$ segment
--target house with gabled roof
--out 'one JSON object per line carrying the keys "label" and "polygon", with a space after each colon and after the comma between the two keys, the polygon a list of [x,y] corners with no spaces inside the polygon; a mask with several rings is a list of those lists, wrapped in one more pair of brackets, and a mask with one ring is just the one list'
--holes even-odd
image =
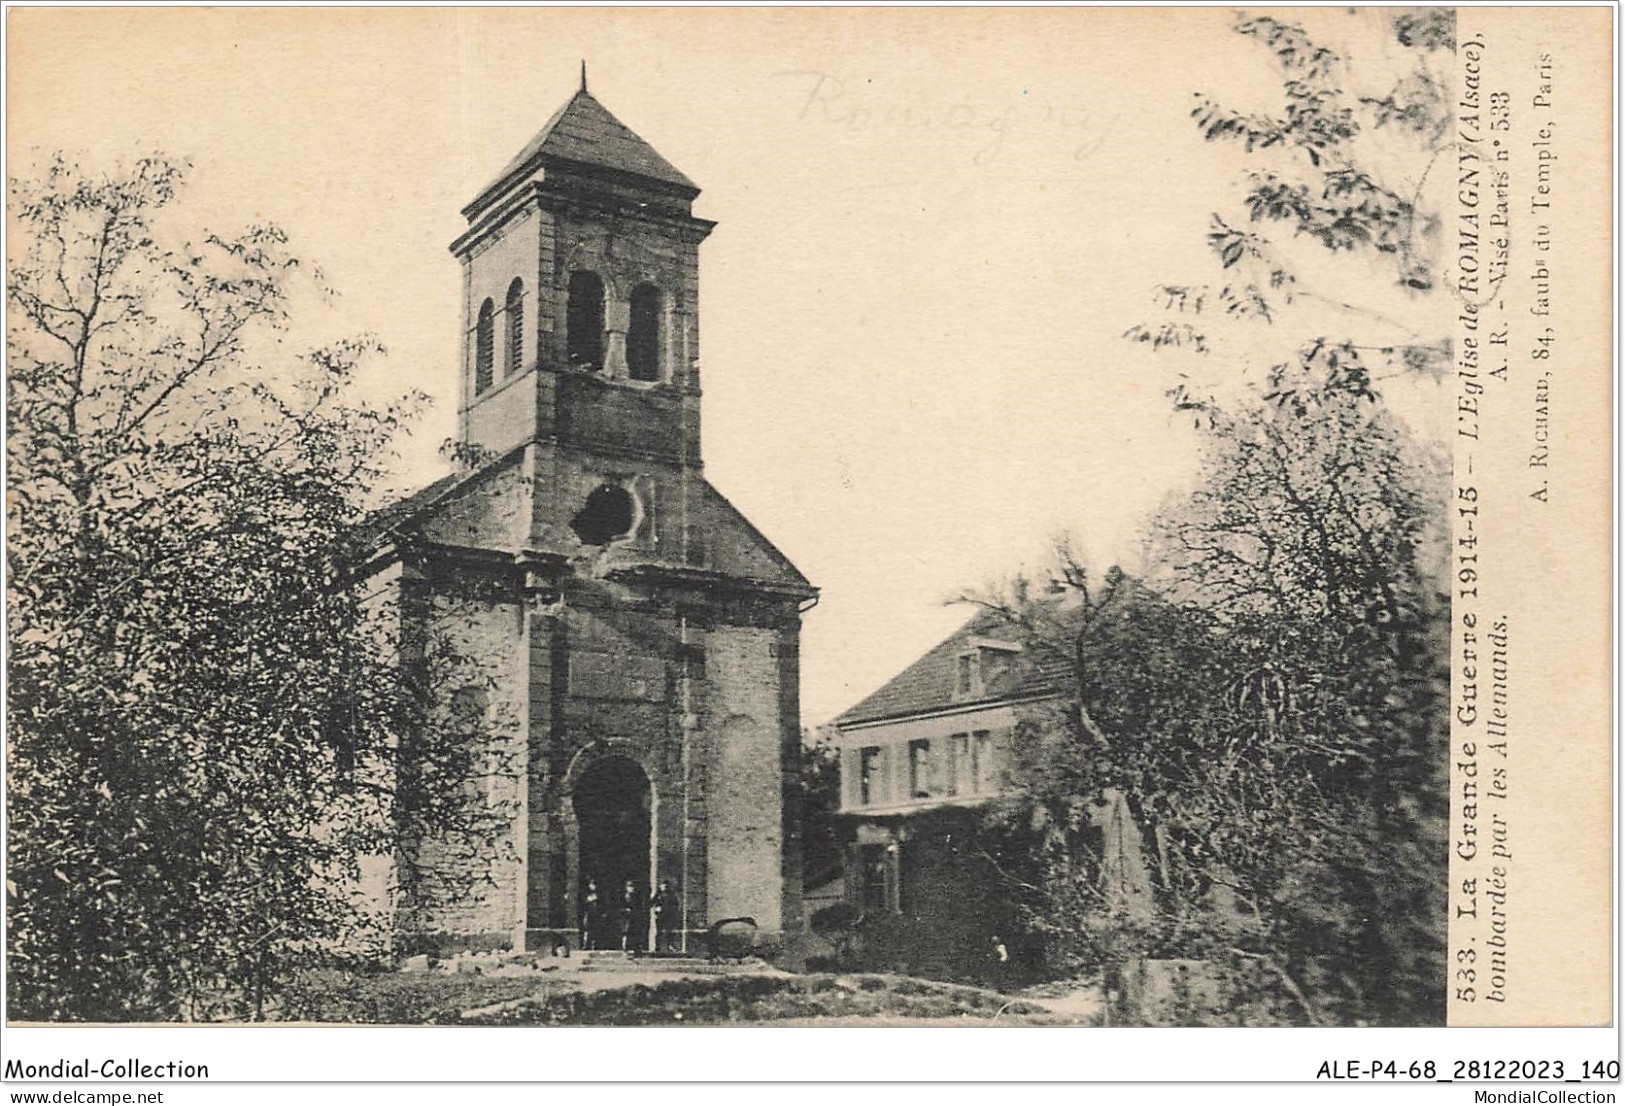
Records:
{"label": "house with gabled roof", "polygon": [[977,831],[982,809],[1006,788],[1006,770],[1023,711],[1060,697],[1056,682],[1027,656],[1020,641],[994,612],[984,610],[835,720],[842,778],[839,813],[847,828],[845,897],[863,916],[866,952],[873,963],[932,975],[994,979],[999,973],[996,948],[1011,931],[1012,911],[999,893],[995,859],[982,851]]}
{"label": "house with gabled roof", "polygon": [[1049,672],[1024,660],[1022,646],[994,611],[984,611],[836,719],[843,766],[842,813],[878,820],[944,805],[975,805],[995,796],[1000,788],[1002,767],[1022,704],[1055,699],[1061,694]]}
{"label": "house with gabled roof", "polygon": [[[942,976],[1007,981],[1006,955],[1034,962],[1040,953],[1020,949],[1016,913],[1009,891],[1009,869],[1020,866],[984,833],[984,814],[990,805],[1015,795],[1022,742],[1055,720],[1074,693],[1071,675],[1051,652],[1028,649],[1024,632],[999,610],[985,609],[835,720],[842,775],[840,815],[848,827],[845,898],[864,918],[868,953],[876,963]],[[1101,862],[1104,901],[1144,903],[1150,891],[1139,832],[1121,796],[1109,790],[1092,808],[1091,823]]]}

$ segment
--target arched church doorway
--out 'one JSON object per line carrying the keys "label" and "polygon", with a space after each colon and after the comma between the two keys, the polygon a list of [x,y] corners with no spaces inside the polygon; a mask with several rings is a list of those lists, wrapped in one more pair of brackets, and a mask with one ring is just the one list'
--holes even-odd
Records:
{"label": "arched church doorway", "polygon": [[648,779],[639,765],[624,756],[612,756],[596,761],[582,773],[571,796],[578,828],[577,901],[580,907],[581,942],[585,948],[642,950],[647,929],[652,815],[652,796]]}

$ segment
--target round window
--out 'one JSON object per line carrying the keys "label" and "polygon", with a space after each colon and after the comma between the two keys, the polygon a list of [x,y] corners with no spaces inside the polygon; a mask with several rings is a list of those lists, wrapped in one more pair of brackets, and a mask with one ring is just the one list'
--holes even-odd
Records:
{"label": "round window", "polygon": [[571,521],[570,526],[581,542],[590,545],[604,546],[615,540],[628,536],[633,529],[635,517],[635,504],[631,492],[619,485],[604,483],[595,488],[588,496],[582,508]]}

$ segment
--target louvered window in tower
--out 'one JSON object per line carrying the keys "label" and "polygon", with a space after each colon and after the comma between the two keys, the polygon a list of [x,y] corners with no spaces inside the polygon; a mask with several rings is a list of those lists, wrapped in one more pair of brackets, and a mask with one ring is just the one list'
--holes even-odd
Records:
{"label": "louvered window in tower", "polygon": [[493,384],[494,338],[494,306],[491,300],[487,298],[482,305],[478,315],[475,340],[475,393],[479,394],[489,389]]}
{"label": "louvered window in tower", "polygon": [[516,278],[510,285],[507,293],[505,305],[507,343],[505,375],[517,374],[523,367],[524,339],[523,282]]}
{"label": "louvered window in tower", "polygon": [[660,316],[661,298],[659,289],[644,283],[634,289],[631,297],[629,328],[627,338],[627,357],[630,378],[637,381],[654,382],[660,379],[661,344],[660,339]]}

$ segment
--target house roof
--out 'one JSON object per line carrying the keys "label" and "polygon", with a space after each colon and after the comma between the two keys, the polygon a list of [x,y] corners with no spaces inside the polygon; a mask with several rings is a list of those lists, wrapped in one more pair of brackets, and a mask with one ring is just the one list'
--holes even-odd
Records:
{"label": "house roof", "polygon": [[954,696],[955,660],[979,638],[1013,642],[1017,640],[997,611],[982,610],[908,667],[834,720],[837,726],[905,717],[945,709],[1053,693],[1058,684],[1054,673],[1037,663],[1016,664],[1007,675],[993,682],[982,695],[972,698]]}
{"label": "house roof", "polygon": [[471,219],[513,184],[551,162],[630,175],[697,195],[698,187],[582,88],[550,118],[540,131],[462,213]]}

